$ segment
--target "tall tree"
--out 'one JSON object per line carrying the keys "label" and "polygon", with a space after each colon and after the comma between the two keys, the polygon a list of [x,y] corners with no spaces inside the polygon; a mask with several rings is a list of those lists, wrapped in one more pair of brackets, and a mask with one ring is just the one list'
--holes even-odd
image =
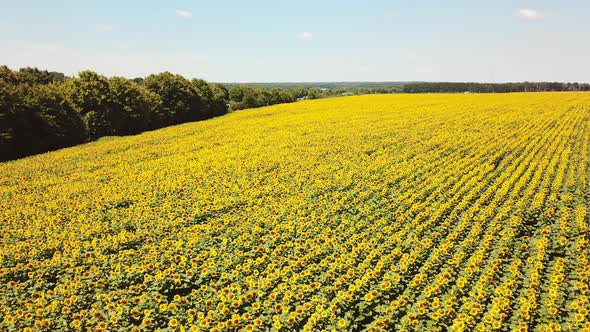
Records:
{"label": "tall tree", "polygon": [[119,134],[120,129],[124,123],[125,117],[123,110],[117,109],[113,106],[113,97],[108,78],[91,71],[82,71],[78,77],[66,80],[62,87],[62,91],[75,108],[81,115],[85,124],[88,138],[93,140],[103,136]]}
{"label": "tall tree", "polygon": [[0,80],[0,159],[6,160],[74,145],[84,141],[84,126],[79,115],[62,95],[56,85],[30,85],[26,84],[10,85]]}
{"label": "tall tree", "polygon": [[201,101],[193,86],[190,81],[179,75],[176,75],[169,72],[162,72],[164,73],[150,75],[144,81],[145,87],[159,96],[162,102],[162,106],[159,111],[158,118],[158,122],[154,123],[153,127],[157,127],[197,120],[201,117],[200,107]]}
{"label": "tall tree", "polygon": [[161,102],[159,96],[143,87],[130,80],[120,77],[114,77],[109,79],[111,98],[111,108],[113,112],[122,115],[122,120],[119,124],[119,128],[114,128],[114,134],[121,135],[135,134],[141,132],[150,128],[150,124],[158,113],[161,106]]}

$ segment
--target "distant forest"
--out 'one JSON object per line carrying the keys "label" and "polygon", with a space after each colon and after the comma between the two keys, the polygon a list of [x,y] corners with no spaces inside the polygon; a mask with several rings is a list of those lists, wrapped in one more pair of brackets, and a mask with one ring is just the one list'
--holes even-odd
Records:
{"label": "distant forest", "polygon": [[[264,88],[295,88],[318,89],[325,91],[332,91],[331,95],[338,95],[337,91],[343,94],[386,93],[463,93],[467,92],[476,93],[498,93],[521,92],[540,92],[563,91],[590,91],[590,84],[586,83],[537,82],[499,83],[452,82],[316,82],[286,83],[283,82],[279,83],[240,83],[249,86]],[[238,85],[239,83],[223,83],[227,87]]]}
{"label": "distant forest", "polygon": [[584,83],[538,82],[504,83],[474,83],[452,82],[413,82],[405,84],[402,89],[404,93],[463,93],[467,92],[474,93],[498,93],[521,92],[540,92],[563,91],[590,91],[590,84]]}
{"label": "distant forest", "polygon": [[91,71],[82,71],[75,77],[68,77],[62,73],[32,68],[11,69],[0,65],[0,161],[4,161],[53,150],[95,140],[103,136],[130,135],[171,125],[211,118],[233,111],[309,99],[362,94],[419,93],[466,93],[557,91],[590,91],[590,84],[568,83],[514,83],[492,84],[481,83],[371,82],[269,83],[210,83],[200,79],[189,79],[167,72],[150,75],[144,78],[107,77]]}

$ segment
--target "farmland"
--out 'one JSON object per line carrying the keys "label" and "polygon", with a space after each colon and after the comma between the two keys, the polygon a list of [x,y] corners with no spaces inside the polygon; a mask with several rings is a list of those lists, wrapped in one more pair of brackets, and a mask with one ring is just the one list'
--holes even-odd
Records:
{"label": "farmland", "polygon": [[127,137],[105,137],[91,143],[0,164],[0,261],[0,330],[128,330],[337,330],[524,331],[590,330],[590,250],[589,246],[590,170],[590,93],[563,93],[379,95],[321,99],[240,111],[206,121],[188,123]]}

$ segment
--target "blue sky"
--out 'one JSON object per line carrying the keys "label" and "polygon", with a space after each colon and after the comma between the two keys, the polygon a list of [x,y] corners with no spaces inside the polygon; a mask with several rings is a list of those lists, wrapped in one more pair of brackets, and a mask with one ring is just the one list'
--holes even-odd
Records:
{"label": "blue sky", "polygon": [[406,81],[410,80],[503,82],[510,81],[590,81],[590,0],[488,1],[473,0],[359,1],[334,0],[265,1],[125,1],[121,0],[83,1],[0,1],[0,63],[13,68],[32,66],[74,74],[85,69],[91,69],[109,76],[116,75],[135,77],[166,70],[188,76],[223,82],[315,81]]}

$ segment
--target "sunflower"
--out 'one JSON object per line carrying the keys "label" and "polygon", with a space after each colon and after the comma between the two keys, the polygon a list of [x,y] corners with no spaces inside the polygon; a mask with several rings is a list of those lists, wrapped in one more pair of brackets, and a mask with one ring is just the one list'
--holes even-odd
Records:
{"label": "sunflower", "polygon": [[152,326],[152,322],[153,323],[151,319],[149,318],[145,318],[142,320],[142,324],[147,327],[148,327]]}
{"label": "sunflower", "polygon": [[273,323],[273,325],[272,325],[275,329],[280,330],[282,326],[281,322],[279,320],[275,320]]}
{"label": "sunflower", "polygon": [[348,321],[342,318],[338,320],[337,325],[340,328],[344,328],[348,325]]}

